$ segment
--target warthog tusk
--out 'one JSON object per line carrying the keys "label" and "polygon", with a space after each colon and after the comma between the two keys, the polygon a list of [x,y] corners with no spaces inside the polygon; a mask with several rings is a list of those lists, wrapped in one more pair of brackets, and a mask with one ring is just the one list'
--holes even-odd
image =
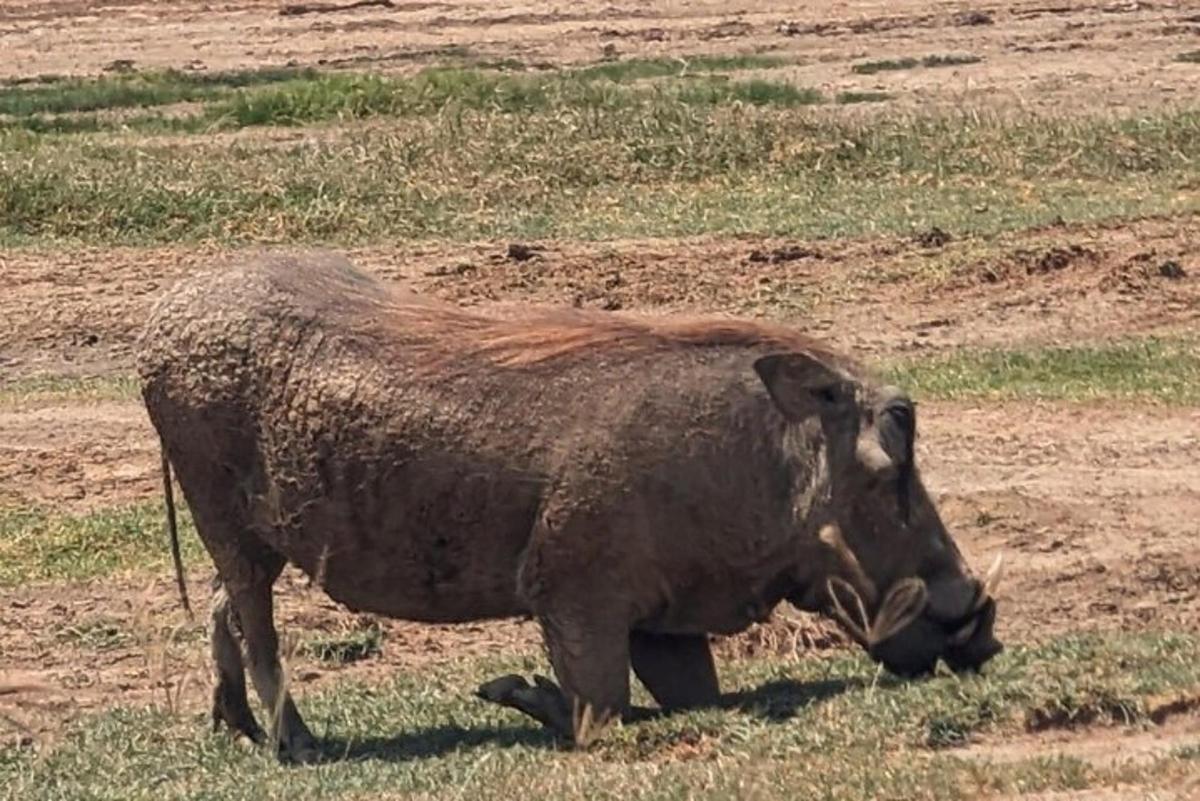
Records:
{"label": "warthog tusk", "polygon": [[827,525],[819,533],[819,539],[832,550],[838,556],[847,572],[862,589],[862,593],[866,596],[866,605],[874,604],[878,597],[878,591],[874,583],[866,574],[857,558],[846,542],[840,530],[834,525]]}
{"label": "warthog tusk", "polygon": [[872,644],[883,642],[906,627],[921,614],[928,600],[928,592],[924,581],[919,578],[913,577],[898,581],[889,592],[882,605],[870,632],[870,639]]}
{"label": "warthog tusk", "polygon": [[[832,613],[846,628],[849,634],[863,647],[870,647],[870,641],[868,630],[870,626],[868,616],[860,594],[850,583],[839,577],[830,577],[827,581],[827,590],[832,602]],[[838,594],[839,590],[846,592],[854,599],[859,617],[857,621],[847,612]]]}
{"label": "warthog tusk", "polygon": [[973,611],[977,611],[982,608],[993,595],[998,588],[1003,572],[1003,553],[999,553],[984,577]]}
{"label": "warthog tusk", "polygon": [[[898,581],[889,592],[877,614],[874,623],[871,623],[860,593],[848,582],[838,577],[830,577],[827,582],[827,589],[832,601],[832,612],[859,644],[869,648],[888,639],[906,627],[924,610],[928,597],[927,587],[921,579],[914,577]],[[853,598],[858,616],[857,621],[845,608],[839,594],[844,592]]]}

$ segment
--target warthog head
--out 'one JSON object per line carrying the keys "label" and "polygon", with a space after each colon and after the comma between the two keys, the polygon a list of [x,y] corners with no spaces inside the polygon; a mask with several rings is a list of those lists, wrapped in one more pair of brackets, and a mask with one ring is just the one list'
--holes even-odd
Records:
{"label": "warthog head", "polygon": [[876,659],[897,675],[912,676],[930,672],[941,657],[953,671],[977,669],[1003,649],[992,633],[997,608],[992,596],[1000,575],[1000,558],[982,581],[972,575],[924,487],[915,464],[916,409],[913,403],[901,390],[835,374],[810,357],[785,354],[760,358],[755,367],[777,406],[801,428],[804,415],[818,409],[828,467],[828,513],[820,537],[828,565],[805,579],[791,600],[797,607],[829,613]]}

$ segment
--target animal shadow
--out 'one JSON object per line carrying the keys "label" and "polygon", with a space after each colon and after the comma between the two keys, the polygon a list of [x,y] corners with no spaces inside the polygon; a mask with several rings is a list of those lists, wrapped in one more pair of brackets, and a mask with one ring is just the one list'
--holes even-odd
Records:
{"label": "animal shadow", "polygon": [[[455,751],[481,747],[503,748],[527,746],[549,749],[561,747],[562,741],[552,732],[531,722],[510,725],[470,727],[445,725],[401,732],[391,736],[350,739],[327,737],[319,743],[323,762],[372,760],[403,762],[442,756]],[[811,683],[785,679],[769,682],[753,689],[723,695],[718,708],[754,715],[773,722],[783,722],[795,716],[800,710],[829,700],[849,691],[867,686],[863,679],[830,679]],[[635,707],[627,720],[630,725],[671,715],[658,709]]]}
{"label": "animal shadow", "polygon": [[328,736],[318,742],[323,762],[374,760],[389,762],[405,762],[441,756],[460,750],[485,746],[505,748],[523,745],[553,748],[557,741],[551,731],[532,725],[515,725],[468,727],[456,725],[443,725],[401,732],[391,736],[348,739]]}
{"label": "animal shadow", "polygon": [[793,718],[803,709],[830,700],[847,692],[867,686],[867,682],[860,678],[835,678],[818,681],[805,682],[791,679],[783,679],[771,681],[751,689],[723,695],[720,706],[725,709],[731,709],[760,717],[773,722],[781,722]]}

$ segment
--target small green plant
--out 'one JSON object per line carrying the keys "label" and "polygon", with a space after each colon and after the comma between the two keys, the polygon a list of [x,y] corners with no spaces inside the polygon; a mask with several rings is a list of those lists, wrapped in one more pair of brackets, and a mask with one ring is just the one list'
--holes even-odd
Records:
{"label": "small green plant", "polygon": [[931,68],[966,65],[978,63],[982,61],[980,57],[968,54],[966,55],[932,55],[924,57],[921,61],[922,67]]}
{"label": "small green plant", "polygon": [[1183,53],[1177,55],[1175,60],[1179,62],[1200,64],[1200,50],[1196,50]]}
{"label": "small green plant", "polygon": [[916,58],[907,57],[899,59],[873,60],[852,65],[851,69],[855,74],[869,75],[887,71],[897,71],[911,69],[917,67],[920,63]]}
{"label": "small green plant", "polygon": [[893,95],[889,93],[880,91],[843,91],[838,94],[836,99],[839,104],[851,104],[884,102],[892,99]]}
{"label": "small green plant", "polygon": [[58,628],[55,636],[58,641],[97,651],[111,650],[129,644],[133,639],[117,621],[101,618],[97,618]]}
{"label": "small green plant", "polygon": [[895,71],[911,69],[918,67],[933,68],[974,64],[983,60],[979,57],[974,55],[927,55],[920,59],[910,57],[862,62],[851,66],[853,73],[868,75],[886,71]]}
{"label": "small green plant", "polygon": [[381,629],[373,624],[364,628],[338,635],[330,635],[313,638],[305,642],[301,648],[304,653],[318,660],[333,664],[346,664],[374,657],[381,653],[383,634]]}
{"label": "small green plant", "polygon": [[301,79],[312,79],[317,75],[314,70],[285,68],[205,73],[169,70],[162,72],[143,72],[94,78],[61,78],[33,84],[12,84],[0,89],[0,115],[27,116],[36,114],[78,112],[153,106],[212,98],[231,90]]}

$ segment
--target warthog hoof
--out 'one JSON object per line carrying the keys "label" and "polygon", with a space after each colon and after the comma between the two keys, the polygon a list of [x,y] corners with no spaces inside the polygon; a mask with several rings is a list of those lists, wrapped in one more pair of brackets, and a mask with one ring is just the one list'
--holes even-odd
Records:
{"label": "warthog hoof", "polygon": [[321,753],[314,740],[310,737],[293,737],[289,740],[281,739],[277,745],[277,755],[280,762],[288,764],[303,765],[313,764],[321,760]]}

